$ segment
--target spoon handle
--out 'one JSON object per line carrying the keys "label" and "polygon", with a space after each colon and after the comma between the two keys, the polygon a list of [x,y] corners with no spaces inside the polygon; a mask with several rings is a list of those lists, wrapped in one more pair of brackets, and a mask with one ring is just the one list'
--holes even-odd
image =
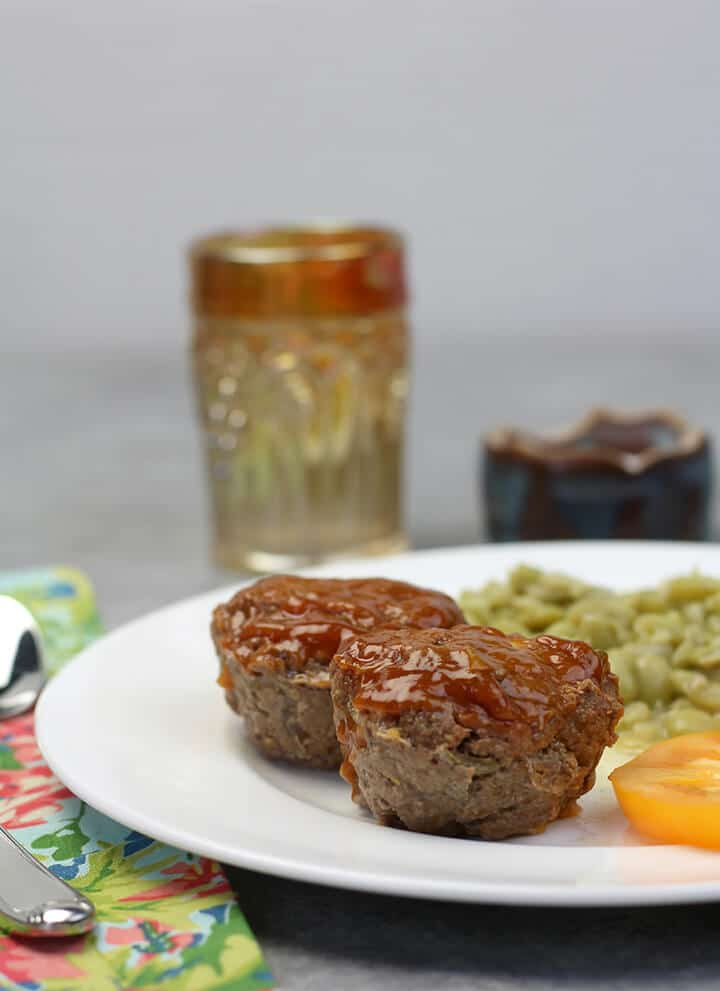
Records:
{"label": "spoon handle", "polygon": [[0,825],[0,928],[21,935],[42,937],[76,935],[89,931],[94,926],[94,908],[91,902],[54,875],[35,859]]}

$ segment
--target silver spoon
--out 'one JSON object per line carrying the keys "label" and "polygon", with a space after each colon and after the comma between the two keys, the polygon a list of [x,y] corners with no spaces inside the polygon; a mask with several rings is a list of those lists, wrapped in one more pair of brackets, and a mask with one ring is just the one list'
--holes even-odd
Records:
{"label": "silver spoon", "polygon": [[39,630],[31,613],[18,601],[8,596],[0,596],[0,720],[20,714],[33,706],[46,680],[44,668],[42,646]]}
{"label": "silver spoon", "polygon": [[[0,825],[0,928],[21,935],[53,936],[76,935],[89,931],[94,924],[94,907],[88,899],[80,895],[36,860]],[[29,611],[15,599],[0,595],[0,720],[17,715],[31,708],[45,683],[42,644],[38,627]]]}

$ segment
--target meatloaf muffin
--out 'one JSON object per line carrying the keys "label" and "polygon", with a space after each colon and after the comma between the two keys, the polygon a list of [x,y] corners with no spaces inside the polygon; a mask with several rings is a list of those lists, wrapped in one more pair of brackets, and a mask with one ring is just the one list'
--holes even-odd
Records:
{"label": "meatloaf muffin", "polygon": [[382,579],[329,580],[284,576],[264,577],[215,609],[210,629],[221,665],[219,683],[224,687],[228,704],[244,718],[252,740],[266,755],[316,767],[331,768],[339,766],[341,757],[333,722],[328,666],[344,633],[368,634],[379,628],[446,628],[465,621],[456,603],[446,595],[400,582]]}
{"label": "meatloaf muffin", "polygon": [[573,813],[575,800],[593,786],[595,768],[605,747],[615,742],[615,726],[622,712],[616,677],[611,673],[606,655],[581,642],[543,636],[533,639],[505,635],[495,629],[462,625],[449,630],[382,631],[358,636],[346,635],[331,665],[332,693],[337,732],[344,758],[341,773],[352,784],[354,800],[367,806],[381,823],[423,832],[473,836],[494,840],[540,831],[555,818]]}

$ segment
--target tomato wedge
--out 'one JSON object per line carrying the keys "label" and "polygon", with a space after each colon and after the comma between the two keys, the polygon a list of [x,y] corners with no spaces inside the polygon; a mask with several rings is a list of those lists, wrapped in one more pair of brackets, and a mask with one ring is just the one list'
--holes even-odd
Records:
{"label": "tomato wedge", "polygon": [[676,737],[656,744],[632,760],[613,771],[610,777],[618,801],[625,815],[638,830],[648,836],[665,843],[685,844],[720,850],[720,732],[703,732]]}

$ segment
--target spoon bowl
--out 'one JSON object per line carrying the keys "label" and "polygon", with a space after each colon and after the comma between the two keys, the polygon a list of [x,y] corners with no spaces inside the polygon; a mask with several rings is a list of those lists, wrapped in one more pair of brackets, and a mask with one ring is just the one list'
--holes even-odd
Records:
{"label": "spoon bowl", "polygon": [[32,708],[46,680],[42,643],[39,629],[34,618],[28,609],[17,600],[8,596],[0,595],[0,721],[20,714]]}

